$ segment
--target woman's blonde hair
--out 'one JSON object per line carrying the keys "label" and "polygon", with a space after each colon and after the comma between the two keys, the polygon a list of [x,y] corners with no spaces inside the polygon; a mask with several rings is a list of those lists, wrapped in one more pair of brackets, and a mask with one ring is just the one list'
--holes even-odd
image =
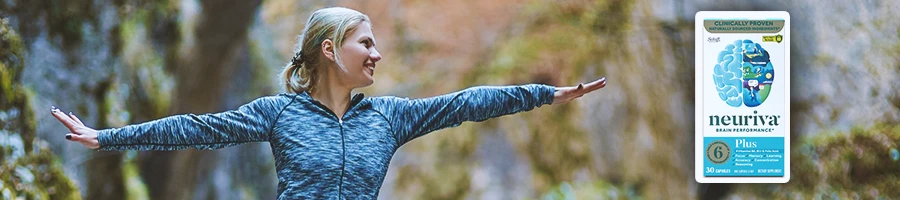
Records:
{"label": "woman's blonde hair", "polygon": [[287,93],[301,93],[305,91],[311,92],[315,90],[320,69],[318,52],[322,51],[322,43],[327,39],[331,39],[334,47],[334,57],[340,69],[346,71],[346,69],[341,61],[339,51],[344,42],[346,36],[353,32],[360,23],[365,22],[370,22],[368,16],[355,10],[341,7],[333,7],[316,10],[309,18],[302,32],[298,37],[298,41],[294,51],[294,56],[284,69],[281,76],[285,85],[285,89]]}

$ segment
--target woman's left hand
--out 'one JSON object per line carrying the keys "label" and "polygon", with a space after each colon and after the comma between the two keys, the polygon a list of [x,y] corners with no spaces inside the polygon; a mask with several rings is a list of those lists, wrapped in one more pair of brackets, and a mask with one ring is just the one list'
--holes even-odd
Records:
{"label": "woman's left hand", "polygon": [[96,149],[100,147],[98,137],[98,131],[94,129],[88,127],[77,117],[71,112],[67,115],[57,108],[55,107],[51,107],[51,114],[61,122],[65,126],[69,129],[70,133],[66,134],[65,138],[71,141],[78,142],[91,149]]}
{"label": "woman's left hand", "polygon": [[554,94],[554,99],[552,104],[561,104],[566,103],[575,99],[581,97],[585,94],[606,87],[606,81],[605,77],[587,84],[579,84],[578,86],[566,87],[556,87],[556,90]]}

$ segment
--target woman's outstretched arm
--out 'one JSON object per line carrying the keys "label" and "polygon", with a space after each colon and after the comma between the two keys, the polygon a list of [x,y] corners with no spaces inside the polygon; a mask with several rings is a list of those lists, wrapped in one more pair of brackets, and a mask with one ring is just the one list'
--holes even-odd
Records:
{"label": "woman's outstretched arm", "polygon": [[81,143],[87,147],[94,149],[107,150],[177,150],[189,148],[204,149],[217,149],[244,143],[268,141],[271,133],[272,127],[283,109],[291,102],[292,98],[284,96],[271,96],[257,99],[234,110],[219,113],[198,115],[190,114],[172,116],[144,123],[131,125],[123,127],[100,130],[95,130],[86,126],[72,113],[66,114],[56,108],[51,109],[51,114],[72,132],[65,136],[69,140]]}
{"label": "woman's outstretched arm", "polygon": [[474,121],[479,122],[492,118],[529,110],[547,104],[555,104],[566,103],[587,93],[605,87],[605,77],[591,83],[568,87],[558,87],[536,84],[513,86],[489,87],[483,86],[469,88],[458,92],[429,98],[415,99],[388,97],[376,99],[373,106],[384,114],[394,129],[399,145],[426,134],[430,132],[449,127],[457,126],[466,121]]}

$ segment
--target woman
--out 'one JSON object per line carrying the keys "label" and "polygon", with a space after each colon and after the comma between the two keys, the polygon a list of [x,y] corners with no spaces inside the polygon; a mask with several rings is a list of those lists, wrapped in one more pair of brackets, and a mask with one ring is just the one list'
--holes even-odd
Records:
{"label": "woman", "polygon": [[456,126],[465,121],[481,121],[500,116],[533,109],[542,105],[564,103],[605,86],[604,78],[585,85],[559,88],[538,84],[500,87],[475,87],[450,94],[422,99],[412,99],[393,97],[365,97],[361,94],[350,95],[353,89],[372,85],[376,64],[382,57],[375,48],[376,42],[371,30],[371,22],[367,16],[357,11],[345,8],[327,8],[313,12],[299,38],[295,56],[283,71],[286,93],[257,99],[235,110],[213,114],[196,115],[192,114],[172,116],[140,124],[97,131],[87,127],[71,112],[67,115],[54,107],[50,112],[72,132],[65,137],[93,149],[108,150],[176,150],[188,148],[215,149],[251,142],[269,142],[274,153],[279,182],[278,195],[280,199],[335,197],[344,198],[375,199],[383,182],[391,158],[400,146],[418,137],[439,129]]}

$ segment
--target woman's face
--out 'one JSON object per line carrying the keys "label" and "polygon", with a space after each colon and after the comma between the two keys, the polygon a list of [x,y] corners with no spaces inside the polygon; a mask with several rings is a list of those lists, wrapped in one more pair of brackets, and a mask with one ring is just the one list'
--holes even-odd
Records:
{"label": "woman's face", "polygon": [[382,57],[375,47],[375,39],[371,30],[371,26],[369,22],[362,22],[357,27],[346,39],[340,50],[341,59],[343,64],[347,71],[341,79],[344,84],[353,88],[365,87],[374,83],[374,72],[376,64]]}

